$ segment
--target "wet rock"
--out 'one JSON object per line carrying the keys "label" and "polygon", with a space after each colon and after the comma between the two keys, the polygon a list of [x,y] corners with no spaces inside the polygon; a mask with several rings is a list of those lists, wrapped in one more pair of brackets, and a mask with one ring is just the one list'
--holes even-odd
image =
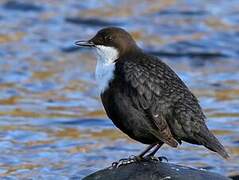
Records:
{"label": "wet rock", "polygon": [[118,26],[122,25],[121,23],[117,22],[113,22],[99,19],[93,18],[88,18],[72,17],[68,17],[64,19],[66,20],[64,21],[71,23],[79,25],[95,26]]}
{"label": "wet rock", "polygon": [[8,1],[4,4],[3,5],[4,8],[7,9],[11,10],[26,11],[42,11],[43,9],[43,8],[37,5],[30,3],[22,2],[11,0],[12,1]]}
{"label": "wet rock", "polygon": [[85,180],[95,180],[93,179],[102,180],[126,180],[124,179],[131,180],[160,180],[158,179],[164,180],[168,179],[177,180],[193,180],[228,180],[230,179],[221,175],[203,170],[199,170],[183,166],[168,163],[158,162],[143,162],[139,163],[134,163],[124,166],[122,166],[116,169],[111,169],[107,168],[96,172],[82,179]]}
{"label": "wet rock", "polygon": [[239,175],[233,175],[235,176],[231,176],[229,177],[233,180],[239,180]]}

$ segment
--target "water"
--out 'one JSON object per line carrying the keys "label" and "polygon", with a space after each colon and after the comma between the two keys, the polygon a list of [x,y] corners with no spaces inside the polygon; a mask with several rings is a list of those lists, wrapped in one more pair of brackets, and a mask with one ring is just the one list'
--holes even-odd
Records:
{"label": "water", "polygon": [[202,147],[190,145],[185,143],[177,149],[172,149],[165,145],[158,154],[167,156],[170,162],[194,167],[203,168],[226,175],[239,174],[239,47],[239,2],[235,0],[227,1],[205,0],[201,1],[195,0],[129,1],[104,0],[99,2],[94,0],[84,1],[65,0],[57,1],[44,0],[40,1],[13,1],[1,0],[0,5],[0,148],[0,177],[4,179],[58,179],[81,178],[90,173],[109,165],[114,161],[140,152],[145,146],[130,139],[114,127],[110,120],[106,117],[97,93],[94,77],[95,56],[89,51],[78,50],[73,44],[76,40],[87,39],[103,26],[116,25],[125,28],[132,33],[141,47],[150,52],[160,57],[174,69],[187,84],[199,99],[202,106],[208,118],[207,124],[229,151],[232,158],[228,161],[224,161],[218,156]]}

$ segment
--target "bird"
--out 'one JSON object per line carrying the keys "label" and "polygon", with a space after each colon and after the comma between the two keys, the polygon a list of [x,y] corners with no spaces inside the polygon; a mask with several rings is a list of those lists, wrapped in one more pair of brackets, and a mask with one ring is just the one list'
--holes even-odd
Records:
{"label": "bird", "polygon": [[[155,154],[164,143],[174,148],[176,148],[184,142],[203,146],[212,151],[217,153],[224,158],[228,160],[229,156],[224,147],[208,128],[206,124],[206,118],[196,97],[174,71],[164,62],[157,57],[149,54],[139,47],[131,35],[125,30],[119,27],[106,27],[99,30],[94,37],[89,40],[84,41],[76,41],[75,44],[81,47],[89,47],[96,50],[97,58],[96,71],[95,69],[96,80],[99,87],[101,100],[107,116],[113,121],[114,125],[131,138],[141,143],[148,145],[146,149],[134,158],[138,160],[146,159],[148,157],[154,157]],[[129,159],[129,163],[133,160]]]}

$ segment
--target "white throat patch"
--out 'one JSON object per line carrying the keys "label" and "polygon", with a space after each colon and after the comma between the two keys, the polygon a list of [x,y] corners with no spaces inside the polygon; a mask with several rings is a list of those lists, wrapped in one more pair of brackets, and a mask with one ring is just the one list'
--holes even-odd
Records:
{"label": "white throat patch", "polygon": [[112,80],[114,73],[113,75],[115,68],[115,61],[118,57],[119,54],[117,50],[113,47],[109,47],[101,45],[97,45],[96,48],[98,57],[97,58],[97,62],[95,74],[96,76],[96,80],[98,84],[100,91],[101,92],[102,92],[107,89],[109,84],[110,80]]}

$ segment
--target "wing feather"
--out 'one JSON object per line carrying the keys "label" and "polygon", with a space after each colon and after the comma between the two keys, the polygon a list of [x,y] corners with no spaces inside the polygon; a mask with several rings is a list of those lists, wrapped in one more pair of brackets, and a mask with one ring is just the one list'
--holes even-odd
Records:
{"label": "wing feather", "polygon": [[164,113],[162,108],[164,101],[160,101],[160,97],[164,95],[166,91],[164,84],[164,80],[162,76],[164,73],[162,72],[163,68],[157,68],[153,63],[145,66],[141,65],[145,63],[143,63],[132,61],[128,61],[124,63],[124,73],[125,79],[129,86],[135,89],[137,93],[131,93],[130,96],[131,96],[133,105],[140,110],[147,112],[148,116],[151,120],[151,123],[158,129],[156,130],[151,129],[152,133],[160,140],[173,147],[177,147],[178,143],[174,138],[171,131],[169,126],[164,116]]}
{"label": "wing feather", "polygon": [[[131,87],[127,95],[131,97],[133,106],[140,111],[144,111],[147,116],[147,120],[154,126],[150,130],[151,133],[161,141],[175,148],[182,140],[197,144],[202,144],[209,148],[221,153],[226,158],[225,151],[218,141],[216,141],[214,136],[210,134],[205,125],[205,117],[199,104],[196,97],[194,96],[183,82],[170,67],[155,57],[146,55],[144,58],[143,56],[122,61],[121,66],[123,73],[119,76],[125,81],[127,85]],[[217,142],[213,147],[207,144],[210,142]],[[207,136],[198,137],[202,134],[207,134]]]}

